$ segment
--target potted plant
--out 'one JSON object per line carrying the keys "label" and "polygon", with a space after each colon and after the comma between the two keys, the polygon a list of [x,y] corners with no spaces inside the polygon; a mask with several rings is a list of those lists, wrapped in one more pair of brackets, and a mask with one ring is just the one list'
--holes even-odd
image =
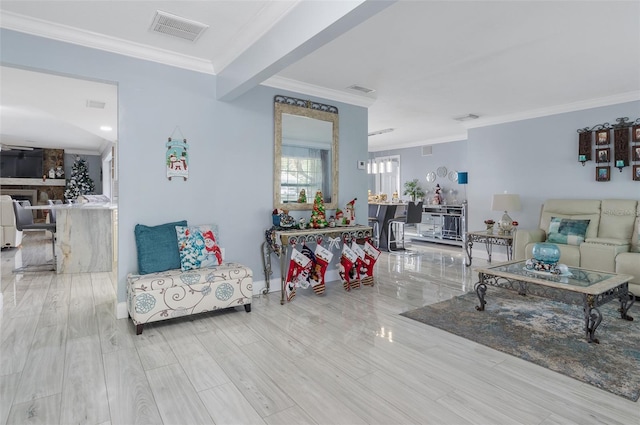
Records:
{"label": "potted plant", "polygon": [[403,194],[411,196],[413,202],[416,202],[416,199],[422,199],[425,195],[425,193],[419,185],[419,179],[413,179],[413,180],[405,182],[404,185],[405,190]]}

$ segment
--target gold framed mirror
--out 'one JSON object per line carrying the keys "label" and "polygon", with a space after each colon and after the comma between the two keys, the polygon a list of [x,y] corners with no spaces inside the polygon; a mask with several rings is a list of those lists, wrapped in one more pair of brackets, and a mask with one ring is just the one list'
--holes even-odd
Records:
{"label": "gold framed mirror", "polygon": [[314,199],[318,191],[322,192],[325,209],[336,209],[338,204],[338,140],[339,128],[338,111],[336,107],[315,102],[278,95],[274,99],[274,168],[273,183],[274,209],[299,210],[313,210]]}

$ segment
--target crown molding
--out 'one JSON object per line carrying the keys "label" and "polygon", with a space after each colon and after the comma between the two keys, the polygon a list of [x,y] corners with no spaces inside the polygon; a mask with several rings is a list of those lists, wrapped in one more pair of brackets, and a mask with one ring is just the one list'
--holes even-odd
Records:
{"label": "crown molding", "polygon": [[626,93],[604,97],[592,99],[528,111],[494,117],[482,118],[464,123],[463,124],[467,129],[483,127],[505,123],[559,114],[612,105],[640,100],[640,90]]}
{"label": "crown molding", "polygon": [[308,95],[320,97],[326,99],[362,107],[369,108],[375,102],[375,98],[361,96],[336,90],[305,83],[299,81],[277,76],[274,76],[261,83],[261,85],[283,90],[291,91]]}
{"label": "crown molding", "polygon": [[389,144],[382,144],[373,146],[369,143],[368,150],[370,152],[375,152],[392,150],[399,149],[418,147],[426,145],[433,145],[443,143],[447,143],[467,140],[467,133],[461,133],[448,136],[441,137],[418,141],[397,144],[392,142]]}
{"label": "crown molding", "polygon": [[50,22],[6,11],[0,11],[0,27],[15,31],[100,50],[163,64],[203,73],[214,74],[214,69],[211,61],[132,42],[121,39]]}

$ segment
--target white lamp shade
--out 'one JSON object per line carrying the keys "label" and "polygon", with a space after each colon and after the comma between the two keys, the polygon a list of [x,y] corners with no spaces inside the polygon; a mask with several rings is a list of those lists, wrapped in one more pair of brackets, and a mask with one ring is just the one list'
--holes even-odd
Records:
{"label": "white lamp shade", "polygon": [[515,194],[495,194],[493,196],[491,209],[494,211],[517,211],[521,210],[521,204],[519,195]]}

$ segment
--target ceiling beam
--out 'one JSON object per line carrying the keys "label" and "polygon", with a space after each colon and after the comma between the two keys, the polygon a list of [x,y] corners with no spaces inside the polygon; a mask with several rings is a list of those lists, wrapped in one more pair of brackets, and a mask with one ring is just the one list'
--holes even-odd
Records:
{"label": "ceiling beam", "polygon": [[321,2],[309,1],[301,1],[296,6],[262,37],[217,74],[216,98],[222,101],[231,101],[317,49],[328,43],[393,4],[396,0],[362,0],[358,1]]}

